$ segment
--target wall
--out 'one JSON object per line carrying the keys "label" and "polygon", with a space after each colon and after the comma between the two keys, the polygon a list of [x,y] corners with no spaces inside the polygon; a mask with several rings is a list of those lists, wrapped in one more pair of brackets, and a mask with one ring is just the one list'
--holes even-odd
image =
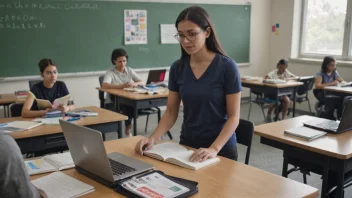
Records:
{"label": "wall", "polygon": [[[280,22],[280,33],[278,36],[271,32],[270,39],[270,64],[267,68],[267,71],[271,71],[276,65],[279,59],[284,58],[297,58],[298,47],[299,41],[299,36],[302,7],[302,0],[271,0],[271,24],[273,25]],[[314,76],[320,69],[322,60],[314,61],[305,61],[294,59],[290,59],[289,64],[289,70],[295,74],[301,76]],[[352,81],[351,64],[338,64],[338,71],[346,81]],[[308,110],[308,106],[306,102],[301,104],[298,104],[297,109]],[[317,100],[315,98],[312,92],[310,95],[311,105],[314,105]]]}
{"label": "wall", "polygon": [[[269,55],[270,43],[269,37],[270,33],[269,29],[271,21],[270,15],[271,9],[271,0],[246,0],[248,1],[240,0],[224,0],[220,2],[222,3],[243,4],[250,1],[252,5],[251,25],[250,46],[250,66],[239,67],[241,75],[263,76],[267,71],[266,65],[268,65],[270,59]],[[68,77],[60,78],[67,84],[69,91],[73,94],[75,102],[77,106],[85,106],[92,105],[99,106],[98,91],[94,88],[99,86],[98,75],[91,76],[85,76]],[[13,93],[15,90],[28,89],[28,80],[19,80],[17,81],[0,81],[0,93]],[[197,0],[191,2],[198,3],[219,3],[219,0]],[[146,80],[148,72],[144,70],[137,70],[137,73],[140,74],[143,79]],[[184,0],[158,0],[161,2],[188,2]],[[245,90],[243,95],[248,95],[248,90]],[[229,34],[235,34],[235,32],[229,32]],[[115,46],[119,48],[124,46]]]}

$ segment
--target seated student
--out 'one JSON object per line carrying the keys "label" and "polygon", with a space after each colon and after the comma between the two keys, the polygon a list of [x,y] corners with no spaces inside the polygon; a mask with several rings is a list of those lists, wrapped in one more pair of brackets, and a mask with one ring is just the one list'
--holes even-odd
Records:
{"label": "seated student", "polygon": [[40,191],[30,182],[29,175],[26,169],[20,149],[17,144],[11,136],[5,133],[0,133],[0,168],[1,172],[0,177],[0,197],[5,198],[32,198],[47,197],[45,193]]}
{"label": "seated student", "polygon": [[[125,50],[120,48],[121,49],[116,49],[112,52],[111,59],[112,64],[116,67],[110,69],[106,72],[102,86],[103,88],[112,89],[120,89],[139,86],[143,84],[141,79],[132,68],[126,66],[128,59],[128,55]],[[125,133],[127,136],[131,136],[131,120],[133,116],[133,110],[131,106],[121,105],[120,108],[123,114],[128,115],[128,120],[125,121]],[[107,95],[106,101],[110,101],[110,95]]]}
{"label": "seated student", "polygon": [[[281,59],[277,64],[277,69],[274,70],[269,73],[265,76],[265,79],[275,79],[290,80],[295,79],[298,77],[287,70],[288,64],[288,63],[285,59]],[[276,101],[276,95],[267,94],[269,95],[264,96],[271,102],[269,106],[266,121],[271,123],[272,119],[271,114],[276,105],[274,104],[278,101]],[[289,96],[283,96],[278,99],[282,102],[282,120],[284,120],[286,116],[289,104],[290,104],[290,100]]]}
{"label": "seated student", "polygon": [[[325,97],[323,89],[327,86],[337,86],[338,84],[343,82],[343,80],[340,76],[336,69],[336,60],[331,56],[326,56],[323,61],[321,68],[321,69],[316,75],[315,84],[315,88],[313,92],[315,96],[318,100],[319,102],[317,108],[318,109],[323,105],[325,104]],[[334,110],[337,109],[337,114],[339,119],[340,118],[342,114],[343,102],[343,97],[340,97],[336,96],[332,98],[329,99],[333,100],[328,102],[332,104],[336,104],[331,108],[328,108],[326,118],[329,119],[335,120],[334,114]]]}
{"label": "seated student", "polygon": [[[57,65],[50,59],[42,59],[39,63],[40,74],[44,80],[32,86],[30,90],[32,94],[28,94],[27,98],[24,104],[22,111],[22,117],[30,118],[35,117],[40,117],[45,115],[48,111],[55,110],[51,108],[43,109],[39,109],[36,103],[35,97],[38,99],[49,100],[52,104],[55,99],[63,97],[69,94],[69,92],[64,82],[60,81],[57,81],[58,73],[57,69]],[[61,112],[66,112],[74,109],[73,101],[70,101],[68,105],[60,105],[57,109],[63,111]]]}

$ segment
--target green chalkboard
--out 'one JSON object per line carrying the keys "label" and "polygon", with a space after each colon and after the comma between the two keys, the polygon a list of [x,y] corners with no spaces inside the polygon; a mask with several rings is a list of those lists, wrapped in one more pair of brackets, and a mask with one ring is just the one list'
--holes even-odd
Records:
{"label": "green chalkboard", "polygon": [[[1,40],[0,49],[0,77],[7,77],[37,75],[39,72],[37,66],[38,61],[42,58],[49,57],[55,60],[58,65],[60,73],[65,73],[99,71],[105,70],[112,67],[110,60],[112,49],[121,47],[126,49],[130,57],[128,65],[134,68],[145,68],[169,66],[174,61],[180,57],[180,44],[161,44],[160,31],[160,24],[174,24],[179,13],[191,4],[170,3],[100,1],[24,0],[0,0],[0,36]],[[199,4],[206,9],[215,25],[220,40],[227,53],[239,63],[249,62],[250,10],[250,5],[227,5]],[[132,9],[147,10],[147,44],[131,45],[124,45],[124,9]]]}

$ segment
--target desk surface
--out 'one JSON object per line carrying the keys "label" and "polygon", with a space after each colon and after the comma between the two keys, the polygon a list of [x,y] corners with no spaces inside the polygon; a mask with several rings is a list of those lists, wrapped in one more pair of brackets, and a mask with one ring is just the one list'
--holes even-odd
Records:
{"label": "desk surface", "polygon": [[17,99],[15,95],[16,94],[0,94],[1,98],[0,96],[0,105],[15,103],[21,100],[22,99]]}
{"label": "desk surface", "polygon": [[327,86],[329,87],[326,87],[323,89],[327,91],[338,92],[352,95],[352,88],[351,86],[347,87],[343,87],[331,86]]}
{"label": "desk surface", "polygon": [[351,145],[352,137],[352,131],[347,132],[340,134],[334,134],[328,133],[327,135],[311,141],[306,141],[302,139],[292,136],[283,134],[285,130],[296,127],[303,126],[303,122],[315,119],[324,120],[316,117],[308,116],[300,116],[293,118],[287,120],[260,125],[255,127],[255,134],[260,136],[280,142],[297,147],[332,157],[342,159],[348,159],[352,157],[352,143]]}
{"label": "desk surface", "polygon": [[167,98],[169,93],[169,90],[167,89],[162,93],[150,95],[148,94],[144,94],[133,92],[126,91],[122,89],[109,89],[97,88],[98,90],[109,93],[109,94],[117,96],[134,100],[141,100],[152,99],[163,98]]}
{"label": "desk surface", "polygon": [[243,84],[247,84],[260,86],[264,86],[276,88],[283,88],[294,87],[303,85],[303,83],[301,82],[289,82],[282,84],[274,84],[264,83],[260,81],[254,80],[245,80],[241,79],[241,83]]}
{"label": "desk surface", "polygon": [[[158,169],[169,175],[183,178],[198,181],[199,185],[199,192],[192,197],[279,197],[315,197],[319,194],[317,189],[301,183],[261,170],[254,167],[250,166],[221,157],[220,162],[196,171],[183,168],[147,157],[137,155],[134,151],[134,146],[141,137],[137,136],[128,138],[104,142],[107,153],[114,152],[118,152],[141,160],[153,165]],[[111,189],[78,173],[75,169],[70,169],[63,172],[95,187],[95,191],[82,197],[122,197]],[[31,179],[38,178],[46,174],[31,176]]]}
{"label": "desk surface", "polygon": [[[106,123],[127,120],[128,118],[127,116],[120,114],[107,110],[92,106],[88,107],[79,108],[77,109],[81,109],[93,111],[98,113],[98,116],[94,117],[87,117],[81,118],[80,120],[73,122],[80,125],[87,126],[85,125],[90,125]],[[34,128],[26,131],[20,132],[13,132],[9,134],[15,139],[27,138],[32,137],[38,136],[45,135],[60,133],[62,132],[60,125],[41,125],[39,126]],[[28,118],[15,117],[11,118],[4,118],[0,119],[0,123],[11,122],[11,121],[20,120],[32,120],[35,118]]]}

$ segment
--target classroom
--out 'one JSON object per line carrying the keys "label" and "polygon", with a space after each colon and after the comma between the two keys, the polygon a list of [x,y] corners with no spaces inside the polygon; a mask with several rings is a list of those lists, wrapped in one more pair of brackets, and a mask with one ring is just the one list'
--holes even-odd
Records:
{"label": "classroom", "polygon": [[[4,38],[0,48],[0,145],[0,169],[9,170],[0,174],[0,197],[168,197],[352,197],[352,150],[351,146],[352,132],[352,53],[352,0],[128,0],[88,1],[54,0],[49,2],[44,0],[5,0],[0,3],[0,37]],[[10,183],[17,179],[24,182],[20,184]],[[203,13],[203,9],[209,14],[209,18]],[[16,192],[10,189],[24,189]]]}

